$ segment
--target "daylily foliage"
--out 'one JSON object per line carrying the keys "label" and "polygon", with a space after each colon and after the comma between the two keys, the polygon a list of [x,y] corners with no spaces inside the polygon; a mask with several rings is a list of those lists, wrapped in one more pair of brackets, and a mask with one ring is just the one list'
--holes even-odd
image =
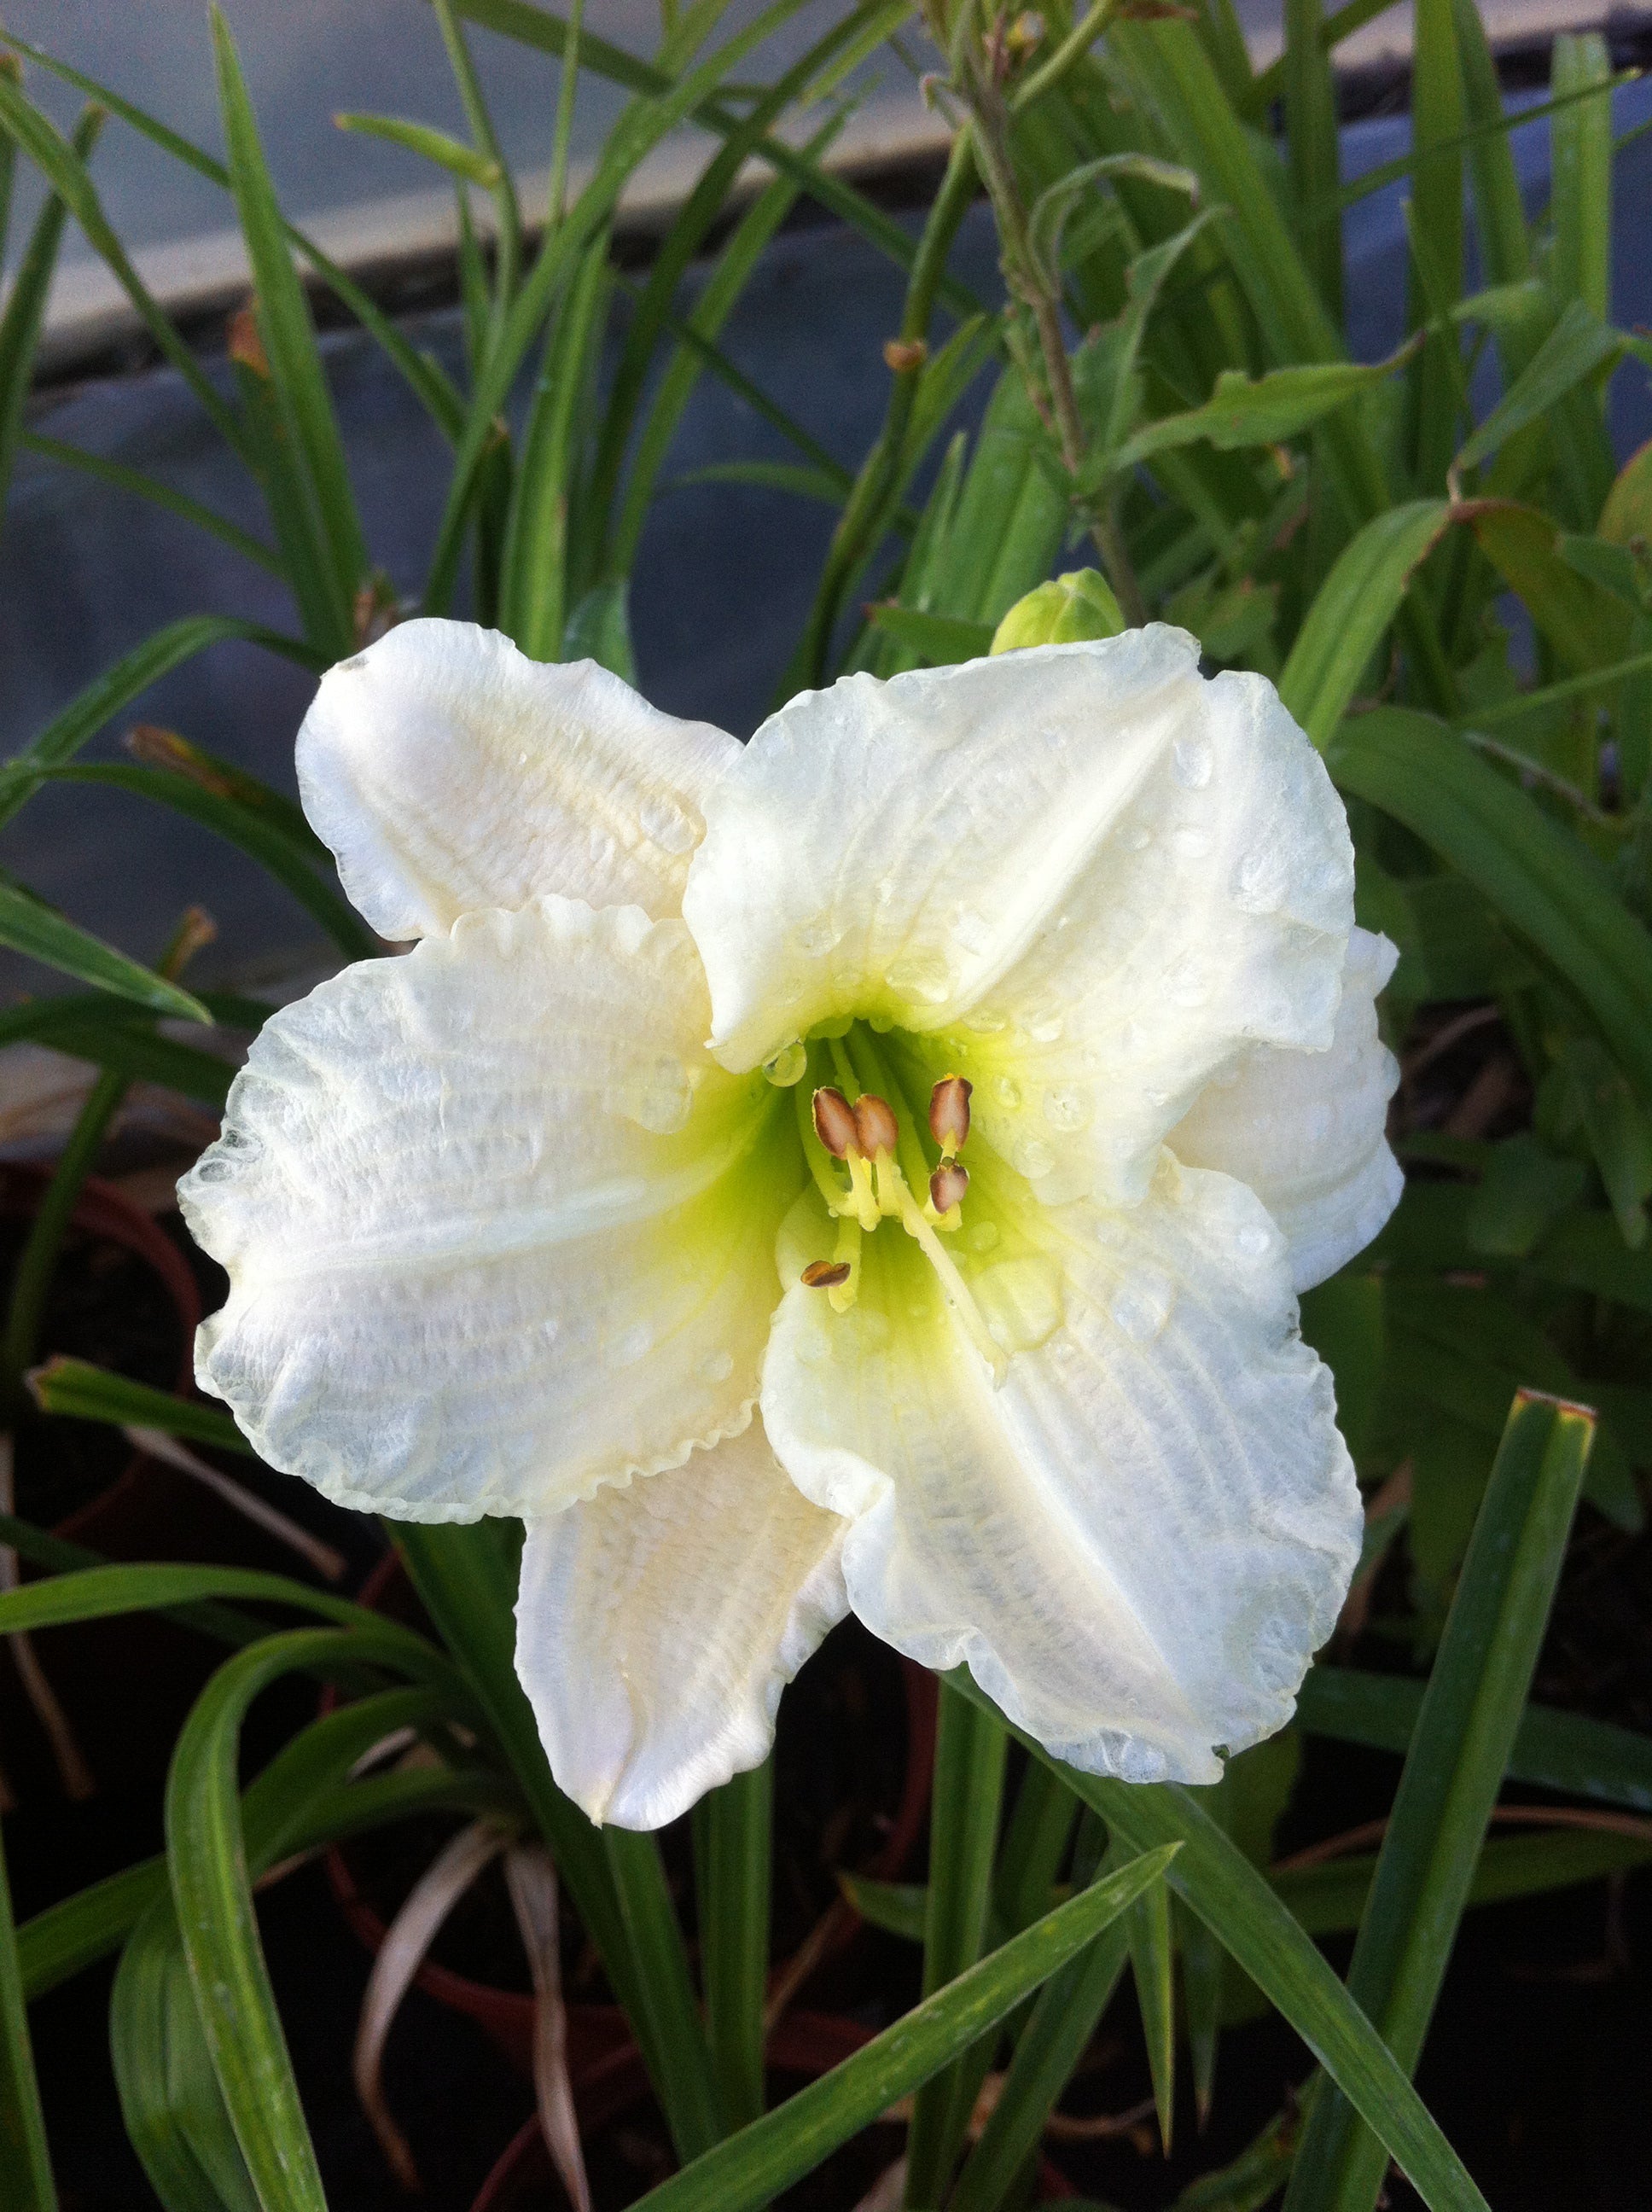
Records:
{"label": "daylily foliage", "polygon": [[419,620],[328,674],[298,742],[304,803],[362,915],[411,953],[349,969],[267,1024],[232,1093],[223,1133],[180,1188],[191,1227],[231,1275],[228,1304],[202,1328],[197,1370],[266,1458],[344,1503],[413,1520],[524,1517],[518,1661],[559,1781],[596,1819],[652,1827],[765,1753],[782,1686],[844,1611],[929,1666],[964,1662],[1012,1719],[1080,1767],[1134,1779],[1213,1780],[1218,1758],[1278,1729],[1336,1613],[1359,1547],[1360,1506],[1326,1370],[1297,1334],[1296,1295],[1361,1249],[1394,1206],[1400,1178],[1382,1133],[1394,1073],[1374,1016],[1394,951],[1352,924],[1353,860],[1342,807],[1315,751],[1260,677],[1200,678],[1194,640],[1164,625],[798,696],[750,742],[664,716],[595,665],[538,665],[492,632]]}

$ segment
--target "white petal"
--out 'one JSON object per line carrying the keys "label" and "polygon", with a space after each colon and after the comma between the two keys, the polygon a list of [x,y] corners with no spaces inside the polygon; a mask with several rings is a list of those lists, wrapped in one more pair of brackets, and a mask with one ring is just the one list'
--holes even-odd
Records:
{"label": "white petal", "polygon": [[605,1482],[679,1463],[693,1447],[744,1426],[776,1290],[772,1237],[801,1174],[789,1102],[760,1079],[731,1079],[705,1054],[706,991],[683,925],[549,898],[519,914],[474,915],[407,956],[354,966],[268,1023],[231,1091],[223,1133],[179,1188],[191,1230],[232,1278],[228,1304],[202,1327],[196,1358],[202,1386],[227,1399],[262,1455],[343,1502],[416,1520],[555,1509]]}
{"label": "white petal", "polygon": [[1388,939],[1356,927],[1350,940],[1342,998],[1329,1050],[1319,1054],[1256,1048],[1233,1073],[1210,1083],[1167,1140],[1180,1160],[1233,1175],[1257,1193],[1287,1238],[1296,1289],[1303,1291],[1328,1277],[1371,1241],[1392,1212],[1403,1189],[1403,1174],[1385,1139],[1387,1105],[1399,1083],[1399,1067],[1379,1036],[1375,1000],[1393,973],[1399,953]]}
{"label": "white petal", "polygon": [[619,678],[591,662],[544,665],[529,659],[504,635],[465,623],[423,618],[402,624],[325,675],[297,739],[297,772],[307,817],[337,856],[345,892],[374,927],[392,941],[444,933],[461,914],[485,908],[520,908],[544,893],[557,893],[598,906],[635,903],[656,919],[677,914],[689,859],[703,832],[703,796],[739,750],[726,732],[658,713]]}
{"label": "white petal", "polygon": [[1100,1188],[1133,1199],[1146,1187],[1160,1142],[1210,1076],[1251,1041],[1294,1047],[1328,1044],[1352,909],[1352,856],[1343,809],[1321,761],[1262,678],[1232,674],[1201,680],[1193,640],[1157,624],[1098,643],[1043,648],[879,683],[863,675],[794,701],[765,725],[707,802],[707,838],[692,862],[683,905],[712,984],[714,1047],[726,1066],[749,1067],[830,1014],[871,1015],[929,1037],[936,1054],[976,1080],[975,1111],[983,1133],[1053,1200]]}
{"label": "white petal", "polygon": [[527,1528],[518,1607],[517,1669],[531,1699],[558,1784],[596,1821],[649,1830],[677,1817],[704,1794],[767,1756],[781,1690],[847,1608],[840,1563],[845,1522],[805,1501],[780,1468],[756,1420],[744,1431],[671,1471],[601,1493]]}
{"label": "white petal", "polygon": [[1214,1780],[1217,1745],[1237,1750],[1283,1724],[1312,1653],[1330,1632],[1358,1551],[1362,1518],[1352,1468],[1335,1426],[1331,1376],[1298,1338],[1282,1240],[1254,1195],[1227,1177],[1181,1169],[1164,1154],[1147,1200],[1127,1212],[989,1200],[977,1229],[1005,1224],[990,1253],[970,1253],[973,1188],[953,1249],[1002,1343],[1017,1346],[1001,1389],[940,1307],[916,1249],[885,1227],[865,1246],[860,1303],[840,1317],[821,1294],[794,1286],[780,1305],[764,1368],[762,1415],[776,1454],[806,1496],[853,1520],[843,1562],[852,1606],[874,1632],[932,1667],[967,1662],[982,1686],[1054,1753],[1088,1770],[1135,1779]]}

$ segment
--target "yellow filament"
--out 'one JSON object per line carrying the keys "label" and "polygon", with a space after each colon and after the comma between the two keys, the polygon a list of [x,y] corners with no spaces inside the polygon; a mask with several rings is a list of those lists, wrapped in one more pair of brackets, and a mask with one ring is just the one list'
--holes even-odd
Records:
{"label": "yellow filament", "polygon": [[847,1215],[840,1218],[834,1258],[836,1262],[847,1264],[850,1270],[848,1279],[829,1288],[828,1297],[833,1310],[840,1313],[847,1311],[856,1302],[859,1285],[861,1258],[861,1229],[858,1221]]}
{"label": "yellow filament", "polygon": [[902,1225],[915,1240],[937,1274],[944,1295],[969,1338],[992,1370],[995,1389],[1001,1386],[1007,1374],[1008,1358],[991,1335],[957,1267],[941,1244],[899,1172],[890,1163]]}

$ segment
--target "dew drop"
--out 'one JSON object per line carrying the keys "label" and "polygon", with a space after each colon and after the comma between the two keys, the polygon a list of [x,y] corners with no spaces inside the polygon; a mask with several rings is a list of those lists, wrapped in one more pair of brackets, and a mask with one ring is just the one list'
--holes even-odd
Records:
{"label": "dew drop", "polygon": [[983,1008],[974,1012],[966,1019],[965,1027],[969,1032],[978,1035],[990,1035],[1000,1033],[1006,1026],[1005,1019],[1002,1015]]}
{"label": "dew drop", "polygon": [[1045,1091],[1042,1102],[1044,1116],[1053,1127],[1064,1132],[1078,1131],[1086,1126],[1091,1117],[1091,1103],[1086,1092],[1074,1088],[1053,1086]]}
{"label": "dew drop", "polygon": [[1052,1014],[1029,1025],[1029,1035],[1033,1041],[1039,1043],[1048,1043],[1057,1042],[1063,1034],[1065,1024],[1060,1014]]}
{"label": "dew drop", "polygon": [[1177,740],[1173,750],[1174,772],[1178,783],[1188,789],[1201,789],[1210,782],[1212,770],[1212,756],[1209,743],[1199,738]]}
{"label": "dew drop", "polygon": [[1144,826],[1138,824],[1130,827],[1124,833],[1124,843],[1130,851],[1137,852],[1145,850],[1151,842],[1151,832]]}
{"label": "dew drop", "polygon": [[1000,1232],[997,1224],[988,1219],[984,1219],[973,1224],[965,1233],[963,1240],[968,1249],[975,1254],[985,1254],[995,1249],[1000,1242]]}
{"label": "dew drop", "polygon": [[1172,846],[1178,856],[1187,859],[1198,859],[1206,856],[1211,849],[1212,837],[1204,830],[1189,827],[1181,827],[1174,831],[1171,840]]}
{"label": "dew drop", "polygon": [[1135,1342],[1146,1342],[1159,1334],[1168,1322],[1175,1303],[1175,1287],[1169,1278],[1156,1271],[1146,1269],[1122,1281],[1109,1301],[1110,1316],[1124,1334]]}
{"label": "dew drop", "polygon": [[952,917],[951,932],[959,945],[967,951],[974,953],[982,951],[990,941],[992,934],[991,926],[985,916],[974,908],[960,906]]}
{"label": "dew drop", "polygon": [[693,1087],[687,1070],[678,1060],[662,1056],[625,1096],[621,1109],[627,1117],[653,1133],[669,1135],[679,1130],[687,1123],[693,1108]]}
{"label": "dew drop", "polygon": [[732,1373],[734,1362],[732,1355],[725,1350],[708,1356],[700,1363],[699,1371],[701,1377],[708,1382],[718,1383],[726,1381]]}
{"label": "dew drop", "polygon": [[1269,912],[1278,904],[1280,894],[1278,866],[1274,855],[1260,848],[1248,852],[1242,856],[1234,872],[1234,895],[1237,902],[1248,911]]}
{"label": "dew drop", "polygon": [[938,959],[916,959],[888,977],[889,988],[899,997],[915,1000],[924,1004],[935,1005],[945,1000],[951,988],[951,977],[944,963]]}
{"label": "dew drop", "polygon": [[1022,1102],[1022,1093],[1019,1085],[1007,1076],[998,1078],[994,1088],[999,1103],[1008,1109],[1018,1108]]}
{"label": "dew drop", "polygon": [[644,798],[638,809],[638,822],[647,837],[665,851],[677,855],[689,851],[698,841],[698,830],[679,805],[665,796],[655,793]]}
{"label": "dew drop", "polygon": [[800,1080],[807,1067],[807,1049],[799,1039],[787,1045],[764,1064],[763,1073],[768,1082],[777,1087],[790,1088]]}
{"label": "dew drop", "polygon": [[884,1013],[877,1013],[867,1017],[867,1025],[875,1033],[880,1035],[888,1034],[896,1025],[893,1018]]}
{"label": "dew drop", "polygon": [[608,1362],[612,1368],[623,1370],[634,1366],[644,1358],[653,1346],[653,1334],[652,1325],[645,1322],[634,1325],[616,1340],[609,1348]]}
{"label": "dew drop", "polygon": [[1049,1145],[1038,1138],[1029,1138],[1017,1148],[1013,1162],[1019,1171],[1029,1180],[1035,1182],[1051,1172],[1056,1164],[1056,1154]]}
{"label": "dew drop", "polygon": [[1236,1249],[1248,1256],[1260,1256],[1267,1253],[1272,1245],[1273,1238],[1270,1231],[1260,1224],[1252,1224],[1241,1228],[1235,1239]]}
{"label": "dew drop", "polygon": [[981,1271],[972,1281],[971,1291],[991,1335],[1008,1352],[1030,1351],[1047,1340],[1064,1320],[1059,1271],[1047,1260],[1031,1257],[1002,1261]]}
{"label": "dew drop", "polygon": [[823,918],[805,925],[798,931],[796,941],[799,948],[806,957],[812,958],[820,957],[831,951],[841,940],[842,932],[835,928],[829,920]]}

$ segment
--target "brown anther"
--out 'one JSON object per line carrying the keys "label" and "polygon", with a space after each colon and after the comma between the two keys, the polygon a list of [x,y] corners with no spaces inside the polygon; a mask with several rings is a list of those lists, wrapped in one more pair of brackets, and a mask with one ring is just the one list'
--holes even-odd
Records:
{"label": "brown anther", "polygon": [[859,1150],[854,1111],[842,1092],[835,1087],[823,1086],[815,1091],[812,1104],[815,1130],[822,1144],[835,1158],[843,1159]]}
{"label": "brown anther", "polygon": [[899,1133],[897,1120],[887,1102],[874,1093],[863,1093],[853,1109],[858,1143],[861,1151],[872,1159],[884,1153],[893,1154],[898,1144]]}
{"label": "brown anther", "polygon": [[938,1214],[944,1215],[960,1204],[967,1191],[969,1182],[969,1171],[955,1160],[946,1160],[930,1176],[930,1194],[932,1206]]}
{"label": "brown anther", "polygon": [[264,380],[269,380],[270,374],[269,362],[254,309],[250,303],[236,310],[229,318],[227,328],[227,349],[231,361],[247,368]]}
{"label": "brown anther", "polygon": [[895,374],[908,374],[922,367],[928,359],[928,349],[925,341],[890,338],[884,343],[883,355],[886,366]]}
{"label": "brown anther", "polygon": [[829,1289],[847,1282],[852,1271],[850,1264],[846,1261],[821,1260],[811,1263],[803,1269],[800,1279],[805,1286],[813,1289]]}
{"label": "brown anther", "polygon": [[929,1108],[929,1126],[932,1137],[948,1158],[963,1148],[970,1129],[970,1100],[974,1086],[969,1080],[951,1073],[934,1084]]}

